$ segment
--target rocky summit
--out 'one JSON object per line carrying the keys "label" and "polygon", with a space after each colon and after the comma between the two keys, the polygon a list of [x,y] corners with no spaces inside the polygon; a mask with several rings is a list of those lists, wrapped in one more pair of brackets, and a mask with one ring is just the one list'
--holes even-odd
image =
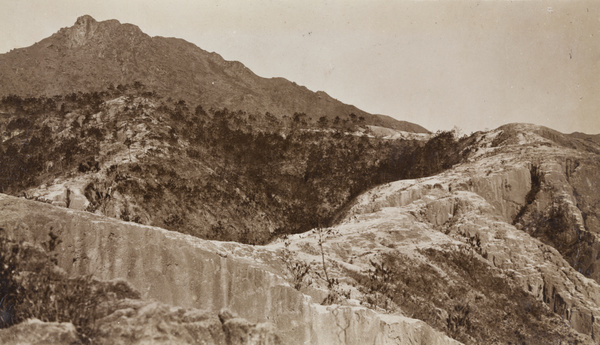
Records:
{"label": "rocky summit", "polygon": [[147,36],[133,25],[82,16],[75,25],[29,47],[0,56],[0,228],[0,344],[421,344],[600,344],[600,202],[600,147],[597,136],[578,133],[567,135],[542,126],[517,123],[460,137],[454,132],[429,133],[379,122],[378,118],[283,80],[258,78],[239,63],[229,62],[181,40]]}

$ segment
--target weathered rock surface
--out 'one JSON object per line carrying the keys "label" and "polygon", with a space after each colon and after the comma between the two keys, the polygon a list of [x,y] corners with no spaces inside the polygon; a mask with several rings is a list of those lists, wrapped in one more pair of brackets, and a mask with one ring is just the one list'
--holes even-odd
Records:
{"label": "weathered rock surface", "polygon": [[[96,321],[97,329],[90,340],[92,344],[107,345],[157,344],[216,345],[278,345],[282,343],[273,325],[268,323],[252,323],[225,310],[219,314],[212,312],[189,308],[175,307],[154,301],[125,299],[118,302],[118,305],[110,307],[112,312]],[[35,319],[31,319],[0,331],[0,343],[9,345],[50,344],[66,344],[70,345],[87,343],[71,323],[43,322]]]}
{"label": "weathered rock surface", "polygon": [[[251,323],[226,311],[222,311],[219,316],[215,313],[196,309],[177,307],[171,306],[157,302],[151,302],[140,300],[124,300],[116,311],[98,321],[99,336],[93,340],[99,344],[180,344],[199,345],[203,344],[234,345],[241,344],[264,345],[277,345],[281,343],[276,330],[271,323]],[[221,316],[225,314],[232,315],[231,320],[226,320]]]}
{"label": "weathered rock surface", "polygon": [[[339,344],[454,344],[455,342],[421,321],[393,315],[385,315],[357,306],[338,306],[335,312],[317,304],[311,298],[290,287],[283,276],[278,251],[233,243],[207,241],[162,229],[124,222],[84,212],[66,209],[0,194],[0,225],[17,239],[39,244],[45,240],[50,227],[63,241],[57,249],[59,265],[72,274],[91,273],[98,278],[108,280],[119,278],[125,279],[141,292],[143,299],[152,298],[171,305],[196,308],[216,312],[226,307],[252,323],[269,322],[274,324],[283,342],[287,344],[329,344],[332,339],[339,339],[339,333],[345,329],[347,334]],[[237,321],[230,326],[247,328]],[[120,332],[107,326],[107,332]],[[257,331],[258,339],[262,331]]]}
{"label": "weathered rock surface", "polygon": [[0,343],[4,345],[20,345],[43,344],[70,345],[77,344],[81,344],[74,326],[70,323],[47,323],[32,319],[6,329],[0,329]]}
{"label": "weathered rock surface", "polygon": [[[334,268],[349,264],[355,267],[369,267],[369,262],[377,259],[383,254],[400,252],[411,258],[418,258],[428,265],[432,265],[442,272],[444,268],[423,257],[422,252],[430,248],[443,251],[458,251],[461,245],[473,246],[480,254],[475,254],[475,259],[503,272],[505,280],[531,295],[538,301],[543,301],[555,313],[567,321],[574,331],[594,337],[600,334],[600,324],[597,320],[600,316],[600,286],[594,281],[585,277],[572,268],[555,249],[542,243],[502,220],[495,208],[479,195],[465,191],[447,192],[432,188],[423,198],[402,207],[381,207],[380,211],[364,214],[351,214],[346,221],[331,230],[331,234],[326,237],[326,250]],[[307,260],[318,261],[318,255],[311,255],[306,243],[317,242],[316,235],[310,233],[292,240],[293,245]],[[397,200],[382,187],[373,193],[385,193],[388,200]],[[345,247],[343,243],[353,243],[347,252],[339,250]],[[427,181],[422,181],[421,185],[427,185]],[[336,274],[344,275],[343,270]]]}
{"label": "weathered rock surface", "polygon": [[[327,230],[325,247],[336,275],[347,276],[346,269],[364,272],[374,267],[369,263],[387,255],[396,256],[400,253],[416,261],[411,266],[432,267],[443,275],[431,280],[450,279],[457,271],[452,266],[436,260],[435,252],[450,258],[457,252],[471,253],[466,265],[474,260],[488,267],[489,272],[497,272],[505,282],[546,305],[552,313],[567,322],[572,330],[558,335],[547,335],[553,339],[560,339],[573,332],[588,336],[587,342],[599,342],[600,290],[597,282],[586,277],[594,278],[598,248],[594,226],[598,214],[593,193],[600,186],[593,162],[599,162],[597,152],[592,148],[581,149],[580,144],[530,125],[515,125],[484,134],[478,141],[478,149],[469,161],[434,177],[399,181],[377,187],[357,198],[340,225]],[[290,241],[292,249],[304,260],[319,263],[318,235],[313,232],[293,237]],[[566,206],[552,217],[538,218],[533,222],[528,214],[557,209],[557,198]],[[486,292],[480,290],[474,299],[466,298],[470,306],[476,306]],[[522,220],[527,220],[539,230],[521,231]],[[465,267],[475,277],[485,278],[485,274],[476,271],[476,266]],[[460,280],[450,280],[446,285],[462,284]],[[471,317],[485,317],[473,309]],[[534,341],[535,337],[521,335],[523,340]],[[411,314],[406,306],[398,305],[402,311]],[[476,337],[465,342],[477,343]],[[452,295],[452,288],[446,287],[448,294]],[[552,228],[541,232],[549,223]],[[550,328],[540,323],[541,329]],[[474,291],[482,287],[473,286]]]}

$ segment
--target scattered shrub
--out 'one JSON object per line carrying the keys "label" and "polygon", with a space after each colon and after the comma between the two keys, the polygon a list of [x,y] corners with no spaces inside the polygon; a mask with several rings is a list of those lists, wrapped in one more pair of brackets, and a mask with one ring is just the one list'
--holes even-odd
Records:
{"label": "scattered shrub", "polygon": [[313,282],[309,279],[309,275],[311,268],[311,264],[303,261],[298,260],[293,257],[293,255],[289,249],[289,242],[285,241],[285,247],[283,253],[283,260],[287,270],[291,278],[291,282],[294,288],[298,290],[305,286],[310,286]]}
{"label": "scattered shrub", "polygon": [[362,281],[365,303],[372,307],[379,307],[385,310],[392,310],[394,305],[389,296],[392,294],[395,287],[392,269],[383,262],[370,261],[372,268],[364,273],[366,278]]}
{"label": "scattered shrub", "polygon": [[470,333],[471,329],[470,312],[470,308],[468,304],[460,303],[450,309],[447,319],[447,326],[448,334],[453,338],[458,339],[460,335],[466,333]]}
{"label": "scattered shrub", "polygon": [[8,238],[4,230],[0,227],[0,328],[5,328],[31,318],[35,318],[45,322],[70,322],[76,327],[82,343],[92,343],[98,332],[96,320],[100,314],[101,306],[116,298],[139,298],[139,293],[131,290],[127,284],[106,284],[95,280],[89,275],[81,275],[70,279],[57,265],[56,250],[62,241],[50,230],[48,240],[42,243],[43,250],[23,242],[16,242]]}

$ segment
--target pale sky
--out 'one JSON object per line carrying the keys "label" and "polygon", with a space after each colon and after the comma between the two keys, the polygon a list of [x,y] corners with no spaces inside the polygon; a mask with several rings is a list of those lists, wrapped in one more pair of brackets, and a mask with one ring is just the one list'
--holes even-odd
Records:
{"label": "pale sky", "polygon": [[146,34],[182,38],[205,50],[217,52],[228,60],[238,60],[262,77],[283,77],[315,91],[322,90],[343,102],[352,104],[366,111],[417,123],[433,131],[458,126],[464,132],[494,128],[509,122],[528,122],[547,126],[567,133],[578,131],[594,134],[600,131],[600,1],[409,1],[375,0],[243,0],[232,1],[220,0],[92,0],[0,0],[0,53],[31,45],[64,27],[72,26],[79,15],[88,14],[99,20],[113,19],[138,25]]}

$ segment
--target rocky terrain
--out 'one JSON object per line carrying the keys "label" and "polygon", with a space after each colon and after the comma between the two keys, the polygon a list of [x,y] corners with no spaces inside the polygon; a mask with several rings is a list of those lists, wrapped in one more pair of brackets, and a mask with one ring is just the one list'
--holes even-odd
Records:
{"label": "rocky terrain", "polygon": [[455,132],[429,133],[419,127],[369,114],[281,79],[260,79],[238,62],[230,62],[181,40],[147,36],[133,25],[83,16],[75,24],[32,46],[0,56],[0,328],[0,343],[119,344],[600,344],[600,245],[597,237],[600,230],[600,146],[597,135],[565,134],[532,124],[512,124],[458,138]]}
{"label": "rocky terrain", "polygon": [[[140,312],[176,314],[173,308],[197,308],[215,316],[225,308],[243,317],[245,323],[268,331],[284,343],[351,344],[449,344],[456,340],[466,344],[574,344],[597,343],[600,289],[593,272],[597,210],[585,206],[594,193],[593,187],[582,193],[579,180],[593,182],[597,175],[588,165],[598,164],[598,146],[539,126],[516,124],[474,135],[468,159],[435,176],[391,182],[372,189],[354,199],[336,225],[284,237],[264,246],[202,240],[195,237],[14,197],[2,196],[0,227],[6,229],[11,239],[43,244],[50,228],[63,240],[55,249],[58,265],[71,275],[90,274],[102,280],[125,279],[140,295],[140,303],[99,319],[100,338],[118,342],[135,331]],[[574,233],[587,241],[571,243],[584,249],[578,257],[560,247],[549,235],[569,237]],[[177,321],[166,325],[145,324],[143,336],[160,338],[161,327],[189,327]],[[126,318],[128,327],[110,332],[109,320]],[[562,219],[569,220],[569,226],[556,228],[549,234],[547,226]],[[19,327],[41,327],[35,323]],[[48,325],[51,329],[70,326]]]}

